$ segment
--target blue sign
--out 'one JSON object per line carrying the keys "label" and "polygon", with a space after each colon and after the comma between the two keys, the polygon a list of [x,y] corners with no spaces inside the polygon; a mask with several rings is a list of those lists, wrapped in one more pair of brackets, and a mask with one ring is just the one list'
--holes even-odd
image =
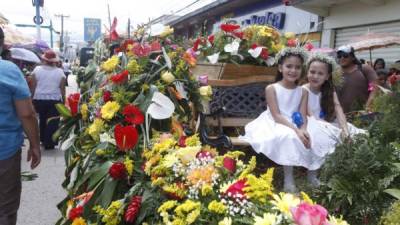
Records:
{"label": "blue sign", "polygon": [[86,42],[93,41],[97,40],[101,35],[101,19],[89,18],[84,18],[84,39]]}
{"label": "blue sign", "polygon": [[285,22],[285,13],[279,13],[267,12],[266,11],[265,16],[260,16],[254,15],[249,18],[242,21],[242,26],[253,25],[253,24],[264,25],[269,25],[274,27],[278,29],[283,29]]}

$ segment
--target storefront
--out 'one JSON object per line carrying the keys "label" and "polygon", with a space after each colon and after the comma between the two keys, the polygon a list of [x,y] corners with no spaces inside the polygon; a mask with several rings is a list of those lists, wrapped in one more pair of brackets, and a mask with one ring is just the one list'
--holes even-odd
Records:
{"label": "storefront", "polygon": [[[396,35],[400,35],[400,19],[399,15],[400,9],[400,1],[396,0],[357,0],[359,1],[342,0],[324,1],[312,0],[291,1],[294,6],[319,15],[324,17],[321,46],[326,47],[336,48],[342,45],[349,44],[357,37],[370,33],[384,33]],[[400,59],[400,46],[388,46],[390,47],[371,50],[372,61],[378,58],[384,58],[386,62],[390,64]],[[370,54],[367,49],[366,51],[357,52],[357,57],[370,60]]]}
{"label": "storefront", "polygon": [[269,25],[274,27],[282,32],[293,32],[300,35],[303,39],[312,37],[313,42],[315,46],[319,46],[321,26],[319,26],[322,18],[317,15],[291,6],[287,6],[283,5],[281,0],[265,1],[245,1],[231,0],[224,3],[217,4],[216,2],[225,2],[223,1],[217,1],[213,3],[169,23],[175,28],[177,34],[186,37],[194,37],[201,33],[205,33],[209,34],[218,31],[220,24],[228,22],[238,24],[244,27],[254,24],[265,25]]}

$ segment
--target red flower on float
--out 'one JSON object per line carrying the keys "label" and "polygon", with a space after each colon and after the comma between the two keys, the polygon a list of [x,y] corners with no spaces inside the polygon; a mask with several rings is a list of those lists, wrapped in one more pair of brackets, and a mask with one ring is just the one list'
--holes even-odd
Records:
{"label": "red flower on float", "polygon": [[83,211],[83,206],[78,206],[76,207],[71,209],[69,212],[68,216],[69,220],[73,221],[76,218],[80,217],[82,215]]}
{"label": "red flower on float", "polygon": [[131,201],[125,213],[124,218],[126,222],[131,223],[135,222],[138,215],[139,214],[142,200],[142,196],[134,196],[131,200]]}
{"label": "red flower on float", "polygon": [[264,48],[263,48],[261,52],[260,56],[263,60],[267,60],[269,56],[269,54],[268,49]]}
{"label": "red flower on float", "polygon": [[132,45],[133,46],[135,42],[131,39],[126,39],[128,40],[125,40],[121,47],[122,50],[124,51],[128,50],[128,45]]}
{"label": "red flower on float", "polygon": [[236,31],[232,32],[233,35],[238,38],[243,39],[244,33],[242,32],[237,32]]}
{"label": "red flower on float", "polygon": [[213,154],[206,150],[202,150],[200,151],[196,154],[196,158],[200,159],[205,158],[214,158]]}
{"label": "red flower on float", "polygon": [[193,48],[192,48],[194,52],[198,51],[198,48],[201,42],[201,39],[199,38],[197,38],[193,45]]}
{"label": "red flower on float", "polygon": [[288,40],[287,41],[287,46],[290,47],[296,47],[297,43],[296,39],[290,39]]}
{"label": "red flower on float", "polygon": [[160,42],[156,40],[154,41],[150,44],[150,47],[152,52],[157,51],[161,51],[162,47],[160,43],[158,43]]}
{"label": "red flower on float", "polygon": [[106,91],[103,92],[103,100],[105,103],[112,100],[112,96],[111,92],[106,90]]}
{"label": "red flower on float", "polygon": [[179,137],[178,144],[179,147],[186,147],[186,143],[185,142],[187,137],[182,135],[182,136]]}
{"label": "red flower on float", "polygon": [[123,119],[128,123],[129,123],[133,125],[139,125],[143,123],[144,121],[144,116],[138,107],[137,107],[133,105],[129,104],[125,106],[122,112],[125,118]]}
{"label": "red flower on float", "polygon": [[388,78],[389,82],[391,85],[395,85],[398,80],[400,80],[400,76],[395,74],[392,75]]}
{"label": "red flower on float", "polygon": [[240,25],[232,24],[221,24],[220,26],[221,30],[222,30],[226,32],[232,32],[240,28]]}
{"label": "red flower on float", "polygon": [[304,45],[304,48],[309,51],[311,51],[314,47],[312,43],[308,42]]}
{"label": "red flower on float", "polygon": [[78,93],[72,93],[74,94],[70,94],[67,99],[67,103],[69,108],[70,108],[71,114],[74,116],[76,116],[78,112],[78,105],[80,98],[80,94]]}
{"label": "red flower on float", "polygon": [[114,129],[114,135],[118,149],[121,151],[128,151],[128,150],[133,148],[137,143],[138,139],[138,133],[135,127],[131,126],[132,125],[126,126],[122,126],[121,124],[117,124]]}
{"label": "red flower on float", "polygon": [[125,70],[120,73],[112,76],[110,79],[114,84],[121,84],[125,82],[126,80],[127,82],[127,78],[129,74],[130,73],[126,70]]}
{"label": "red flower on float", "polygon": [[229,171],[230,173],[234,173],[236,170],[236,160],[230,157],[225,157],[223,160],[223,167]]}
{"label": "red flower on float", "polygon": [[139,57],[144,57],[149,55],[151,51],[151,47],[147,44],[146,43],[142,45],[142,44],[137,43],[133,46],[132,50],[135,55]]}
{"label": "red flower on float", "polygon": [[120,162],[117,162],[113,163],[111,167],[110,167],[108,172],[111,177],[116,180],[122,179],[126,177],[127,173],[126,168],[124,164],[125,163]]}
{"label": "red flower on float", "polygon": [[226,195],[231,196],[236,196],[234,195],[241,194],[244,198],[245,196],[244,188],[248,185],[246,185],[247,179],[241,179],[237,181],[230,186],[229,187],[225,192]]}
{"label": "red flower on float", "polygon": [[209,35],[208,38],[207,38],[211,45],[212,43],[213,45],[215,38],[215,37],[212,33],[212,35]]}

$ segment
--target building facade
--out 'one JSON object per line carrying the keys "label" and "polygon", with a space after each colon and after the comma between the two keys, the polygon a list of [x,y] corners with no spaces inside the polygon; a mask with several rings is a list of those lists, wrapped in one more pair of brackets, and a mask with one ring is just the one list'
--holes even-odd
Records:
{"label": "building facade", "polygon": [[233,23],[238,24],[244,27],[254,24],[267,25],[273,26],[282,32],[293,32],[297,34],[302,34],[310,39],[314,40],[314,45],[319,46],[321,30],[321,17],[315,14],[290,6],[285,6],[281,0],[262,1],[258,0],[220,0],[212,3],[195,11],[181,17],[169,23],[174,29],[176,35],[182,36],[188,38],[193,38],[203,34],[209,34],[218,31],[221,23]]}
{"label": "building facade", "polygon": [[[400,35],[400,0],[329,0],[325,1],[315,0],[292,0],[292,6],[323,16],[321,44],[321,47],[325,47],[336,48],[342,45],[351,44],[354,39],[368,33],[385,33],[395,35]],[[391,47],[374,49],[371,51],[372,61],[378,58],[384,58],[387,63],[392,63],[400,59],[400,46],[389,46]],[[370,60],[370,54],[369,50],[357,52],[357,57]]]}

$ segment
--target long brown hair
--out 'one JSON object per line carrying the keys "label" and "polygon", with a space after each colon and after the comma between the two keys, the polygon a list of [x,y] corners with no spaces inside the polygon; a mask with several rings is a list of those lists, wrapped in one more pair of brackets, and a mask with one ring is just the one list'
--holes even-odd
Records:
{"label": "long brown hair", "polygon": [[307,71],[309,70],[311,63],[316,62],[320,62],[325,64],[328,68],[328,74],[329,76],[327,80],[322,84],[321,89],[321,94],[320,105],[322,110],[325,114],[324,120],[331,122],[335,119],[335,108],[333,95],[334,95],[335,90],[332,79],[333,65],[330,64],[316,58],[311,60],[310,60],[307,65]]}

